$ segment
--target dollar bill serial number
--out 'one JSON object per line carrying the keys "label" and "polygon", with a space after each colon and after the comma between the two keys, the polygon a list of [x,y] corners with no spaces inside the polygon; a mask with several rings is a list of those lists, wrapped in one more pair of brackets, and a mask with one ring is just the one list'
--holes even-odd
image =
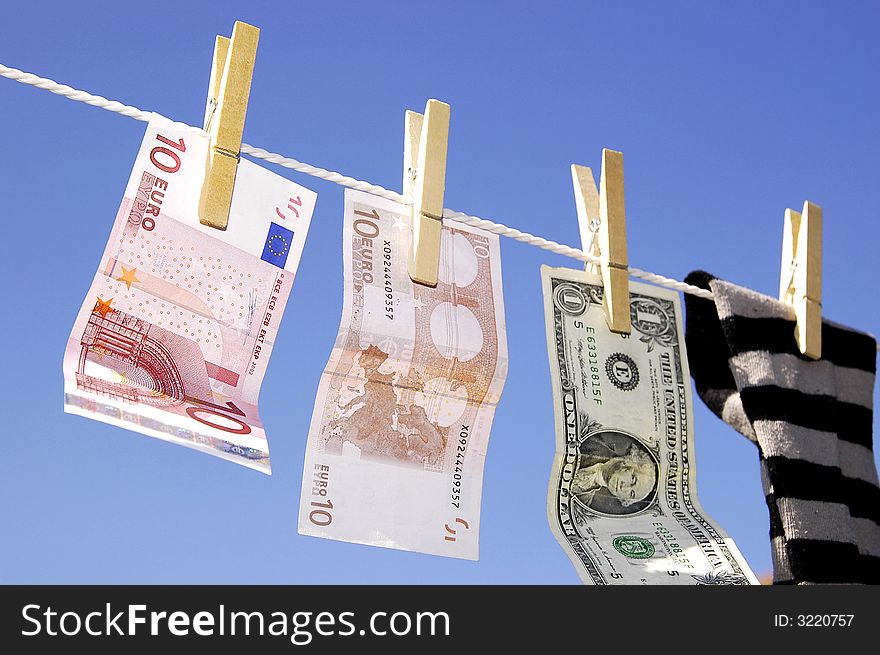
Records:
{"label": "dollar bill serial number", "polygon": [[854,619],[854,614],[799,614],[795,615],[779,614],[774,614],[773,627],[851,627]]}

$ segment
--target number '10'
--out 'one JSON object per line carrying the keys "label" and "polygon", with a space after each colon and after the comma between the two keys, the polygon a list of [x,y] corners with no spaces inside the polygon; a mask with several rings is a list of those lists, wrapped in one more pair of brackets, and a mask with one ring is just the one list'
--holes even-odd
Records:
{"label": "number '10'", "polygon": [[181,161],[180,157],[174,150],[185,152],[186,148],[183,138],[176,142],[158,133],[156,137],[158,141],[171,147],[157,146],[152,149],[150,155],[150,160],[154,166],[167,173],[173,174],[179,170],[181,165]]}
{"label": "number '10'", "polygon": [[325,502],[312,501],[310,506],[318,508],[310,511],[309,518],[312,523],[320,527],[328,526],[332,521],[332,515],[328,510],[333,509],[333,505],[331,501],[328,500]]}
{"label": "number '10'", "polygon": [[[251,433],[251,427],[245,422],[229,414],[246,417],[246,413],[236,406],[234,402],[229,401],[223,406],[187,395],[184,399],[194,404],[202,405],[202,407],[195,407],[191,406],[186,408],[187,414],[196,421],[223,431],[236,434],[247,434]],[[208,419],[204,415],[220,417],[238,425],[236,429]]]}

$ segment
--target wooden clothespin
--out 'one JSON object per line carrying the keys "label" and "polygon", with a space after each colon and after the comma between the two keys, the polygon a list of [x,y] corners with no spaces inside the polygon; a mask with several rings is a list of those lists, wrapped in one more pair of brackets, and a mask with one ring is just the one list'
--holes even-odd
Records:
{"label": "wooden clothespin", "polygon": [[[603,303],[607,324],[612,331],[629,335],[631,328],[624,190],[623,156],[621,152],[603,149],[602,168],[599,191],[597,189],[591,169],[583,166],[572,165],[571,169],[583,251],[599,256],[604,289],[604,299]],[[595,265],[587,263],[587,270],[596,270]]]}
{"label": "wooden clothespin", "polygon": [[235,21],[231,39],[221,36],[216,37],[214,55],[204,125],[204,129],[210,133],[209,153],[206,165],[206,174],[200,197],[199,216],[201,223],[222,230],[227,228],[254,65],[260,30],[246,23]]}
{"label": "wooden clothespin", "polygon": [[811,359],[821,359],[821,341],[822,321],[821,310],[822,274],[822,208],[806,200],[802,212],[786,209],[785,214],[780,283],[780,300],[793,307],[797,324],[795,334],[800,352]]}
{"label": "wooden clothespin", "polygon": [[440,101],[431,99],[427,103],[424,116],[412,111],[406,111],[405,129],[403,195],[411,194],[413,199],[412,222],[412,241],[408,265],[409,276],[414,282],[433,287],[437,286],[438,278],[447,154],[450,106]]}

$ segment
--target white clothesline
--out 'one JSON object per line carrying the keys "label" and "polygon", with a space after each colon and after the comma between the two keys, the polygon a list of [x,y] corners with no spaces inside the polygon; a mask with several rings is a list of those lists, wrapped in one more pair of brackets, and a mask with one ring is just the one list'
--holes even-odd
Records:
{"label": "white clothesline", "polygon": [[[378,196],[412,206],[412,199],[380,186],[332,171],[307,164],[291,158],[243,143],[240,152],[259,159],[346,187],[367,192]],[[25,84],[31,85],[58,95],[145,122],[149,121],[152,113],[144,110],[64,85],[45,78],[0,64],[0,76]],[[443,209],[443,218],[458,222],[585,262],[599,264],[598,258],[577,249],[494,222],[449,209]],[[713,298],[710,291],[641,269],[629,267],[629,275],[664,287],[709,299]]]}
{"label": "white clothesline", "polygon": [[[380,186],[332,171],[301,162],[292,158],[243,143],[241,147],[242,153],[301,173],[408,205],[412,205],[412,199]],[[152,113],[144,110],[64,85],[49,79],[0,64],[0,76],[39,88],[75,101],[81,102],[145,122],[149,121]],[[599,264],[599,259],[581,250],[515,229],[501,224],[453,210],[444,207],[443,218],[471,226],[588,263]],[[713,299],[712,293],[705,289],[634,267],[628,267],[628,275],[667,288],[707,299]]]}

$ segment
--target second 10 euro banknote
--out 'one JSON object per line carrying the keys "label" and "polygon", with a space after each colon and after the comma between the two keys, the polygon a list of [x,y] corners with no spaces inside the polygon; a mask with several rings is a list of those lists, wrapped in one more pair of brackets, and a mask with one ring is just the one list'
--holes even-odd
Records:
{"label": "second 10 euro banknote", "polygon": [[411,208],[361,192],[346,191],[344,215],[344,300],[341,327],[319,385],[308,438],[299,514],[299,533],[346,541],[477,560],[483,468],[493,417],[507,373],[507,351],[498,236],[456,223],[443,223],[438,286],[431,288],[411,282],[407,271],[411,226]]}
{"label": "second 10 euro banknote", "polygon": [[154,115],[149,123],[100,264],[74,324],[64,355],[65,410],[209,453],[269,473],[269,448],[257,407],[260,388],[302,252],[317,194],[244,159],[239,164],[227,230],[223,231],[199,224],[198,207],[208,150],[207,133]]}

